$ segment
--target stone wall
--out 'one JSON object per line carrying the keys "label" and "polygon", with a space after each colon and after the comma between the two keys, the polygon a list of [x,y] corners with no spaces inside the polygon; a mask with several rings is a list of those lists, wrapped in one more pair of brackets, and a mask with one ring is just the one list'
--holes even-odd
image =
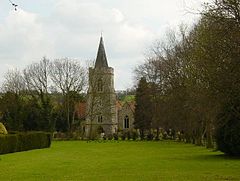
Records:
{"label": "stone wall", "polygon": [[[135,103],[131,103],[125,102],[122,107],[118,112],[118,126],[119,130],[124,130],[133,129],[134,127],[134,108],[132,104],[133,104]],[[129,128],[125,128],[124,126],[125,124],[125,120],[126,116],[128,116],[129,122]]]}

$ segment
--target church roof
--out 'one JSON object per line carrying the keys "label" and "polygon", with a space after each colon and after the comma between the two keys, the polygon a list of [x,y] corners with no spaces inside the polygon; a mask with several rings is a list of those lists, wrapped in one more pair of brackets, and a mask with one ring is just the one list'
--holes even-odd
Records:
{"label": "church roof", "polygon": [[76,114],[78,118],[82,119],[86,118],[87,112],[86,114],[87,110],[86,111],[87,107],[86,102],[80,102],[76,104],[75,107]]}
{"label": "church roof", "polygon": [[109,67],[108,66],[108,64],[106,55],[103,41],[103,37],[101,35],[99,46],[96,60],[95,64],[95,68]]}
{"label": "church roof", "polygon": [[118,111],[120,111],[124,109],[124,108],[129,109],[134,113],[135,111],[135,101],[125,101],[127,102],[116,101],[116,107]]}

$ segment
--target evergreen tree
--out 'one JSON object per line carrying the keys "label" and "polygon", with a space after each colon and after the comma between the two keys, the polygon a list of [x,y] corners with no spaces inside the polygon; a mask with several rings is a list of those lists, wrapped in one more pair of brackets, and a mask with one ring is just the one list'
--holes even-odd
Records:
{"label": "evergreen tree", "polygon": [[149,84],[143,76],[140,81],[136,90],[136,107],[134,115],[135,119],[135,120],[134,124],[136,128],[140,130],[140,136],[142,140],[144,137],[144,131],[148,130],[151,128],[152,120],[152,111],[151,107],[152,107],[150,90],[150,86]]}

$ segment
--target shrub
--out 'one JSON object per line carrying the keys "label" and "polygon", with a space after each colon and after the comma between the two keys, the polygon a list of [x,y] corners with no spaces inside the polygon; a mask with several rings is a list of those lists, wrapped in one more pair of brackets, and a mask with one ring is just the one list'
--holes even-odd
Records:
{"label": "shrub", "polygon": [[130,131],[127,131],[126,134],[127,139],[130,140],[131,140],[131,135]]}
{"label": "shrub", "polygon": [[[230,109],[228,108],[219,116],[218,125],[216,132],[216,140],[218,149],[226,154],[233,156],[240,156],[240,121],[238,115]],[[240,107],[236,107],[239,108],[240,108]]]}
{"label": "shrub", "polygon": [[0,122],[0,134],[7,135],[5,134],[9,134],[8,133],[4,125]]}
{"label": "shrub", "polygon": [[118,140],[118,135],[119,134],[115,133],[113,135],[114,140]]}
{"label": "shrub", "polygon": [[132,139],[134,140],[138,139],[139,135],[137,131],[138,130],[132,130]]}
{"label": "shrub", "polygon": [[113,140],[113,136],[114,135],[111,134],[107,135],[107,140]]}
{"label": "shrub", "polygon": [[234,124],[233,121],[229,121],[224,125],[222,125],[218,127],[216,135],[217,146],[219,150],[229,155],[236,156],[240,156],[240,131],[239,133],[240,127],[240,123],[237,125]]}
{"label": "shrub", "polygon": [[0,154],[8,153],[12,153],[17,151],[17,144],[18,140],[16,135],[0,135]]}
{"label": "shrub", "polygon": [[148,133],[147,135],[147,139],[148,141],[153,140],[154,136],[152,133]]}
{"label": "shrub", "polygon": [[126,132],[122,132],[121,137],[122,140],[126,140],[126,136],[127,138]]}
{"label": "shrub", "polygon": [[165,131],[163,131],[162,135],[162,139],[166,140],[168,137],[167,132]]}
{"label": "shrub", "polygon": [[6,135],[1,135],[0,138],[0,154],[4,154],[9,153],[24,151],[35,149],[46,148],[50,147],[51,143],[51,135],[50,133],[38,132],[29,132],[25,133],[21,133]]}

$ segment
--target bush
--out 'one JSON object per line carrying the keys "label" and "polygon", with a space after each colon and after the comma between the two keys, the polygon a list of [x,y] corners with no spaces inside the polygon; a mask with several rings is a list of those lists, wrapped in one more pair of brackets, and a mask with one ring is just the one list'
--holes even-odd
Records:
{"label": "bush", "polygon": [[132,130],[132,139],[134,140],[138,139],[139,135],[137,131],[138,130]]}
{"label": "bush", "polygon": [[12,153],[17,151],[17,145],[18,139],[16,135],[0,135],[0,154],[8,153]]}
{"label": "bush", "polygon": [[121,136],[121,140],[126,140],[127,135],[126,132],[122,132]]}
{"label": "bush", "polygon": [[130,131],[127,131],[126,134],[127,139],[130,140],[131,140],[131,135]]}
{"label": "bush", "polygon": [[109,135],[107,135],[107,140],[113,140],[113,135],[111,134]]}
{"label": "bush", "polygon": [[233,112],[231,110],[227,109],[228,110],[225,110],[224,114],[221,114],[220,117],[218,124],[218,126],[216,132],[216,140],[218,149],[226,154],[233,156],[240,156],[240,121],[237,115]]}
{"label": "bush", "polygon": [[148,133],[147,136],[147,140],[149,141],[153,140],[154,136],[152,133]]}
{"label": "bush", "polygon": [[0,122],[0,134],[7,135],[5,134],[9,134],[8,133],[4,125],[2,125],[4,124]]}
{"label": "bush", "polygon": [[118,140],[118,135],[119,134],[115,133],[113,135],[114,140]]}
{"label": "bush", "polygon": [[35,149],[46,148],[50,147],[51,143],[51,135],[50,133],[38,132],[29,132],[25,133],[21,133],[6,135],[1,135],[0,138],[0,154],[4,154],[9,153],[24,151]]}

